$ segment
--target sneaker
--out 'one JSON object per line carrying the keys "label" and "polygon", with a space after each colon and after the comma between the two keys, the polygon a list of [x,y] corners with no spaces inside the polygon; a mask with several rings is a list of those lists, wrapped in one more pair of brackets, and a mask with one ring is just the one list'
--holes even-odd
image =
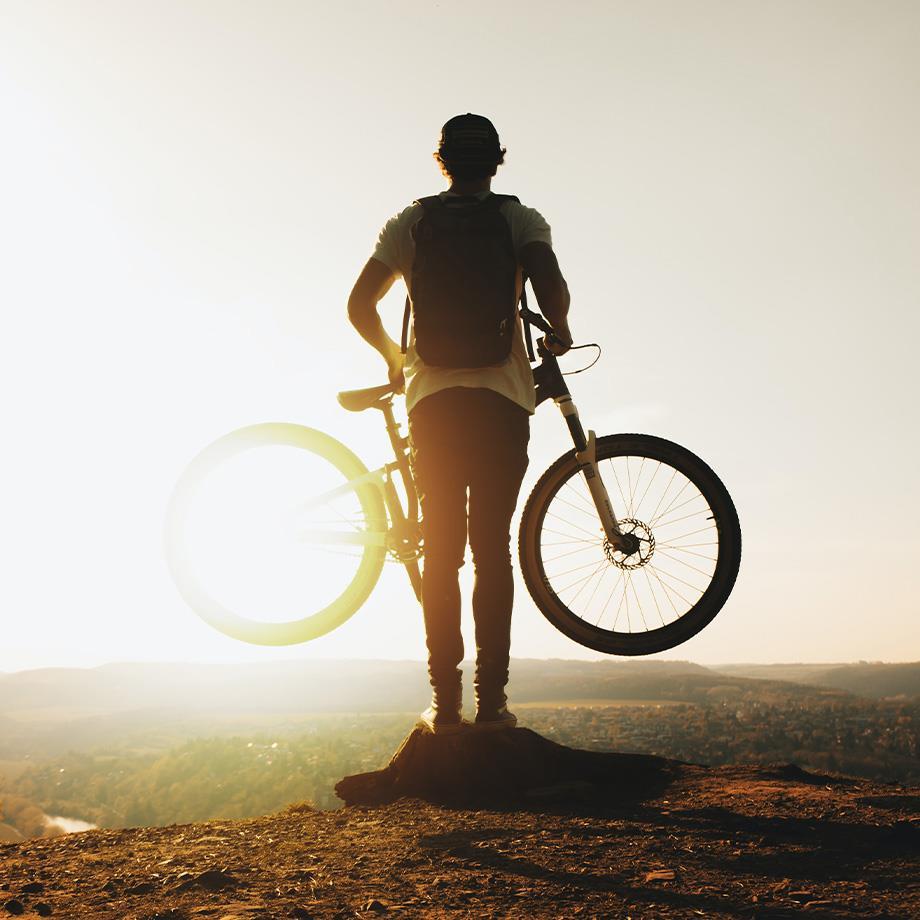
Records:
{"label": "sneaker", "polygon": [[497,730],[516,727],[517,723],[517,718],[504,704],[499,707],[488,709],[481,709],[477,712],[475,720],[475,728],[478,730]]}
{"label": "sneaker", "polygon": [[425,728],[433,734],[440,735],[447,735],[459,733],[470,725],[464,720],[459,710],[445,710],[432,705],[420,714],[419,725]]}

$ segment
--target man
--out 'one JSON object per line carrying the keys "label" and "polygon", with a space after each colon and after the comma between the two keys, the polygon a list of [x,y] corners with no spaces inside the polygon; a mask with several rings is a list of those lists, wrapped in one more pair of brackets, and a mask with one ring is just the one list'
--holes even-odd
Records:
{"label": "man", "polygon": [[[513,727],[517,719],[508,709],[505,691],[508,675],[513,584],[510,551],[510,524],[526,467],[530,416],[535,409],[534,383],[517,312],[523,273],[530,279],[541,310],[554,329],[558,340],[549,348],[561,355],[573,342],[567,322],[569,293],[551,246],[550,227],[540,214],[513,198],[491,194],[491,182],[506,153],[490,120],[469,113],[452,118],[443,126],[436,158],[451,187],[440,195],[415,202],[388,221],[348,300],[348,316],[358,331],[386,360],[391,383],[398,392],[408,380],[407,404],[412,462],[420,497],[424,551],[422,600],[432,692],[432,705],[421,716],[430,731],[448,734],[463,728],[460,662],[463,656],[458,578],[468,536],[475,570],[473,605],[476,646],[476,727],[485,729]],[[414,321],[405,356],[384,329],[376,306],[398,276],[406,280]]]}

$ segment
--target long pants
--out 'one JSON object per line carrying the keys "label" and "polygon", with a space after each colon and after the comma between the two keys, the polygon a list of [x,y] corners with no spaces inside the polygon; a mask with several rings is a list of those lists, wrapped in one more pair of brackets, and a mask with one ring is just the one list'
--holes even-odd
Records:
{"label": "long pants", "polygon": [[420,500],[424,546],[422,602],[429,660],[429,673],[435,696],[447,701],[460,692],[460,665],[464,652],[461,630],[461,604],[458,575],[463,560],[468,536],[473,558],[475,581],[472,602],[475,629],[477,702],[498,705],[508,678],[513,583],[510,550],[510,525],[528,460],[529,412],[493,390],[458,387],[439,391],[421,400],[409,413],[409,432],[413,467]]}

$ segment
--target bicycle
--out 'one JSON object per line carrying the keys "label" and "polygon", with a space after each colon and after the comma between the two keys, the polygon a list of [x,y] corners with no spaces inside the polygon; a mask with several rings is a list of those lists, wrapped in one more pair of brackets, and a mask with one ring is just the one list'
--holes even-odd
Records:
{"label": "bicycle", "polygon": [[[233,431],[210,444],[194,458],[176,484],[167,515],[167,559],[182,598],[211,626],[236,639],[263,645],[294,644],[314,639],[340,626],[365,603],[389,558],[405,567],[415,598],[421,599],[420,561],[424,550],[409,448],[394,414],[394,389],[390,384],[338,393],[338,403],[351,413],[375,409],[382,413],[394,459],[372,471],[343,443],[318,430],[291,423],[256,424]],[[519,560],[525,583],[538,609],[562,633],[583,646],[611,655],[644,655],[669,649],[694,636],[714,618],[730,595],[741,563],[741,533],[737,512],[725,486],[707,464],[681,445],[651,435],[586,433],[556,357],[542,346],[534,373],[537,405],[552,399],[561,411],[574,445],[543,473],[524,504],[518,535]],[[280,558],[310,580],[310,612],[288,618],[265,620],[266,604],[282,605],[290,590],[267,602],[261,595],[273,585],[267,576],[248,586],[258,594],[245,614],[229,608],[208,583],[207,568],[195,564],[188,537],[208,482],[264,453],[278,463],[267,477],[260,459],[252,486],[224,485],[224,497],[210,500],[229,520],[204,532],[204,556],[213,555],[211,543],[245,542],[236,567],[222,557],[210,569],[245,575],[255,552],[271,568]],[[522,309],[531,357],[528,323],[552,336],[551,326],[524,305]],[[270,546],[259,527],[267,523],[298,549]],[[283,507],[270,514],[266,488]],[[250,522],[238,509],[238,502],[250,501]],[[296,503],[290,505],[291,489],[300,490]]]}

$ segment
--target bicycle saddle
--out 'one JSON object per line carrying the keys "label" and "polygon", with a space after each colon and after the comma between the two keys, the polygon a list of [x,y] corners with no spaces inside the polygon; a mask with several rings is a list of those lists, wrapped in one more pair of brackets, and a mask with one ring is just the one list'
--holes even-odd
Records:
{"label": "bicycle saddle", "polygon": [[336,397],[341,407],[349,411],[356,412],[363,411],[374,406],[379,402],[394,392],[391,384],[339,392]]}

